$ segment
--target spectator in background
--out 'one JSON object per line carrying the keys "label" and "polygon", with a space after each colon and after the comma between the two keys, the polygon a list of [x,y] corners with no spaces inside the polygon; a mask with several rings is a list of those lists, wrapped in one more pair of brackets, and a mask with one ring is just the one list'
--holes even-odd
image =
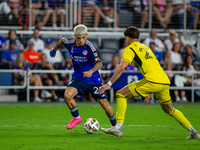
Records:
{"label": "spectator in background", "polygon": [[37,29],[35,29],[33,33],[33,38],[29,39],[34,42],[34,50],[36,51],[40,51],[44,49],[45,48],[44,45],[44,41],[38,37],[40,37],[40,34],[38,29]]}
{"label": "spectator in background", "polygon": [[[24,24],[21,19],[20,17],[20,13],[22,10],[22,8],[20,4],[21,1],[19,0],[9,0],[9,5],[11,9],[11,13],[15,16],[18,21],[18,23],[20,26],[24,26]],[[12,18],[12,14],[11,16],[8,16]]]}
{"label": "spectator in background", "polygon": [[[167,26],[170,22],[170,21],[177,24],[179,29],[182,29],[183,28],[184,12],[184,1],[182,0],[175,0],[171,2],[171,6],[167,8],[164,18],[162,20],[163,24],[165,24]],[[194,23],[195,17],[195,16],[191,11],[190,7],[188,5],[187,10],[187,27],[188,29],[192,29]],[[173,15],[173,17],[171,20],[171,16]]]}
{"label": "spectator in background", "polygon": [[[51,14],[52,24],[54,29],[57,29],[56,18],[57,18],[56,15],[56,10],[58,6],[57,2],[55,1],[57,0],[47,0],[46,4],[47,2],[48,4],[46,5],[48,6],[47,9],[48,14],[47,12],[48,16],[47,14],[48,18],[47,20],[48,20]],[[46,23],[47,22],[44,22],[44,26]]]}
{"label": "spectator in background", "polygon": [[16,49],[20,50],[24,50],[24,46],[18,38],[17,40],[16,30],[11,30],[13,29],[9,30],[8,37],[8,39],[6,41],[6,46],[8,49],[10,41],[11,40],[15,40],[16,42]]}
{"label": "spectator in background", "polygon": [[[30,69],[29,66],[25,61],[25,59],[23,53],[19,53],[17,56],[17,59],[15,63],[14,64],[12,69],[23,70],[27,71],[27,73]],[[37,74],[33,74],[35,75],[30,74],[30,84],[36,86],[43,86],[40,76]],[[19,85],[23,85],[24,83],[24,74],[22,72],[18,73],[19,72],[14,72],[13,74],[14,78],[18,80],[19,84]],[[34,92],[34,102],[42,102],[42,100],[43,99],[39,98],[39,90],[35,89]],[[42,90],[41,91],[41,97],[44,98],[48,98],[52,96],[48,91]]]}
{"label": "spectator in background", "polygon": [[63,5],[65,2],[65,0],[58,0],[60,1],[52,0],[48,0],[48,8],[47,8],[49,13],[52,15],[52,20],[54,29],[57,29],[56,19],[57,17],[55,16],[59,15],[60,19],[60,24],[61,28],[64,28],[65,12],[64,6]]}
{"label": "spectator in background", "polygon": [[[185,74],[185,78],[193,79],[192,78],[192,73],[193,73],[199,70],[198,67],[199,66],[196,66],[193,62],[193,56],[189,54],[188,54],[185,59],[184,62],[184,64],[182,68],[182,71],[187,71],[186,76]],[[188,101],[185,95],[186,95],[186,92],[185,91],[181,91],[181,99],[179,98],[182,102],[186,102]],[[186,86],[190,86],[192,85],[188,83],[187,85],[186,83]]]}
{"label": "spectator in background", "polygon": [[[191,85],[192,84],[192,80],[189,78],[182,76],[176,74],[176,75],[172,73],[167,73],[168,76],[170,80],[171,84],[171,86],[183,87],[185,85],[183,84],[189,85],[189,84]],[[175,101],[177,102],[184,101],[182,102],[187,102],[187,98],[185,96],[185,91],[181,91],[180,93],[181,97],[180,99],[179,92],[178,90],[174,90],[173,92],[175,97]],[[171,58],[165,58],[164,68],[162,68],[166,71],[171,71],[175,70],[176,72],[176,67],[174,67],[173,62],[172,64]],[[197,86],[198,86],[198,82],[196,81],[194,81],[194,85]],[[195,92],[197,92],[196,90]]]}
{"label": "spectator in background", "polygon": [[[107,16],[111,18],[115,17],[114,16],[114,1],[112,0],[103,0],[103,5],[102,9],[103,11],[106,15]],[[117,4],[117,10],[116,23],[116,27],[118,31],[119,29],[118,30],[119,23],[119,13],[118,12],[121,6],[120,5],[121,1],[118,1]],[[108,22],[108,27],[111,28],[111,25],[113,24],[109,23]]]}
{"label": "spectator in background", "polygon": [[82,20],[82,24],[86,24],[87,18],[87,17],[92,16],[94,16],[94,29],[97,30],[97,26],[98,28],[100,17],[99,19],[100,15],[104,20],[105,23],[110,23],[114,22],[114,19],[111,18],[105,15],[99,7],[98,5],[100,4],[99,1],[95,0],[82,0],[82,15],[83,13]]}
{"label": "spectator in background", "polygon": [[11,69],[14,62],[16,61],[17,57],[17,56],[19,52],[16,48],[16,41],[14,40],[10,40],[9,48],[4,50],[3,51],[1,55],[1,63],[7,65],[9,65],[10,70]]}
{"label": "spectator in background", "polygon": [[199,21],[200,11],[199,10],[200,2],[195,0],[190,0],[191,10],[193,13],[194,15],[195,13],[195,19],[193,27],[193,29],[197,29],[197,25]]}
{"label": "spectator in background", "polygon": [[63,61],[63,57],[61,52],[58,50],[57,49],[57,53],[55,57],[50,57],[49,52],[50,54],[50,52],[53,48],[53,40],[51,38],[47,38],[46,41],[46,48],[45,49],[41,51],[41,53],[46,55],[47,57],[47,62],[51,64],[57,63],[61,63]]}
{"label": "spectator in background", "polygon": [[160,52],[165,52],[165,47],[162,41],[158,38],[157,37],[157,31],[154,29],[153,28],[150,32],[150,37],[148,37],[144,40],[143,44],[147,46],[148,47],[149,47],[149,43],[152,41],[154,41],[156,45],[156,50]]}
{"label": "spectator in background", "polygon": [[137,15],[138,17],[138,14],[141,18],[141,23],[140,28],[144,28],[148,18],[148,5],[147,0],[128,0],[129,4],[129,8],[132,12],[133,10],[134,15]]}
{"label": "spectator in background", "polygon": [[164,40],[164,44],[167,51],[171,51],[174,43],[180,42],[181,41],[177,38],[176,37],[176,32],[174,31],[170,31],[169,34],[169,39]]}
{"label": "spectator in background", "polygon": [[30,39],[27,43],[27,45],[28,49],[24,50],[23,53],[26,61],[30,62],[32,64],[36,62],[42,61],[41,60],[41,54],[38,52],[34,50],[34,42],[31,40]]}
{"label": "spectator in background", "polygon": [[176,64],[183,63],[183,60],[180,52],[181,46],[179,42],[175,43],[174,44],[172,50],[173,51],[168,51],[165,55],[166,58],[171,58],[173,64]]}
{"label": "spectator in background", "polygon": [[[59,84],[59,79],[57,74],[55,73],[41,73],[40,75],[42,79],[43,84],[50,86],[52,86],[55,82],[58,86]],[[38,64],[38,65],[35,66],[34,69],[41,70],[54,70],[53,65],[49,64],[47,61],[47,56],[45,54],[41,54],[41,60]],[[59,101],[59,99],[55,91],[54,90],[50,90],[52,94],[55,101]]]}
{"label": "spectator in background", "polygon": [[199,59],[195,53],[193,52],[192,47],[191,45],[186,45],[185,48],[185,53],[182,54],[182,57],[184,61],[187,55],[189,55],[193,56],[193,62],[196,63],[200,63]]}
{"label": "spectator in background", "polygon": [[[46,26],[45,25],[49,19],[49,18],[51,14],[51,12],[49,12],[47,8],[48,8],[48,0],[33,0],[32,3],[32,25],[35,26],[35,21],[42,20],[42,26]],[[55,25],[56,23],[55,17],[50,18],[52,19],[52,24]],[[39,19],[37,18],[36,20],[36,16],[41,16],[43,17]],[[26,1],[28,4],[29,6],[29,1]]]}
{"label": "spectator in background", "polygon": [[[65,55],[64,60],[65,60],[61,65],[60,69],[63,70],[74,70],[74,69],[71,57],[70,56],[69,52],[66,52]],[[69,81],[69,75],[64,73],[63,75],[62,73],[62,77],[64,85],[68,85]]]}
{"label": "spectator in background", "polygon": [[158,59],[159,63],[163,63],[164,61],[162,53],[156,50],[156,46],[154,41],[152,41],[149,43],[149,47],[153,52],[157,59]]}
{"label": "spectator in background", "polygon": [[6,47],[6,42],[3,36],[0,35],[0,49],[5,49]]}
{"label": "spectator in background", "polygon": [[163,16],[165,16],[166,8],[167,8],[167,4],[165,0],[153,0],[152,3],[153,4],[152,9],[152,15],[156,17],[157,19],[158,21],[159,19],[160,24],[163,25]]}
{"label": "spectator in background", "polygon": [[9,14],[11,13],[11,9],[8,3],[8,0],[3,0],[5,1],[1,1],[0,6],[0,15],[4,15],[4,17],[8,18]]}
{"label": "spectator in background", "polygon": [[35,29],[38,29],[40,32],[41,28],[42,30],[43,24],[41,20],[37,20],[35,23]]}

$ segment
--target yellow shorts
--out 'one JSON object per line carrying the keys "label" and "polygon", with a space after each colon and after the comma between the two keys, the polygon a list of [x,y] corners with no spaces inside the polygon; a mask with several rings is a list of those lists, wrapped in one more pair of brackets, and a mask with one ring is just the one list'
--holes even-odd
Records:
{"label": "yellow shorts", "polygon": [[135,98],[136,97],[141,96],[145,97],[153,93],[154,93],[156,97],[159,101],[159,102],[163,104],[167,104],[171,102],[171,97],[169,91],[170,84],[154,83],[150,81],[145,80],[147,79],[142,79],[142,80],[135,82],[131,83],[128,85],[129,89]]}

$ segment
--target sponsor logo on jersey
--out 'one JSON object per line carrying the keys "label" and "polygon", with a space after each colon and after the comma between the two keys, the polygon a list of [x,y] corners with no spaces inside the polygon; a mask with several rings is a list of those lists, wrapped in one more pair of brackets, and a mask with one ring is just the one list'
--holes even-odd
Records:
{"label": "sponsor logo on jersey", "polygon": [[98,56],[97,52],[95,52],[94,55],[96,58]]}
{"label": "sponsor logo on jersey", "polygon": [[83,55],[87,55],[88,51],[87,53],[87,50],[83,50]]}

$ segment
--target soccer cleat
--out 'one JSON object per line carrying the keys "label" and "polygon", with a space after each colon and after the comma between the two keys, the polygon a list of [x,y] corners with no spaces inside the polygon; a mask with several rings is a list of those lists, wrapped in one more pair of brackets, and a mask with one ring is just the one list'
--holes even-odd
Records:
{"label": "soccer cleat", "polygon": [[185,138],[189,139],[200,139],[200,134],[198,133],[194,134],[192,134],[189,136]]}
{"label": "soccer cleat", "polygon": [[117,137],[121,137],[123,134],[123,126],[122,126],[118,129],[114,126],[110,127],[112,128],[101,128],[101,130],[107,134],[111,134],[117,136]]}
{"label": "soccer cleat", "polygon": [[82,118],[80,117],[78,118],[72,118],[70,123],[66,126],[67,129],[71,129],[75,127],[76,125],[77,124],[82,122]]}

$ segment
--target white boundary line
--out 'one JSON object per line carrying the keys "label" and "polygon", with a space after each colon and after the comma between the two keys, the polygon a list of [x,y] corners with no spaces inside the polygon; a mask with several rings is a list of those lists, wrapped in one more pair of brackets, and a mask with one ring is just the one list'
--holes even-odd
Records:
{"label": "white boundary line", "polygon": [[[170,126],[180,126],[181,128],[181,126],[177,124],[178,125],[122,125],[126,127],[126,126],[131,127],[150,127],[157,126],[155,127]],[[35,127],[39,128],[41,127],[45,127],[48,126],[35,125],[0,125],[0,127]],[[66,127],[66,125],[51,125],[49,126],[48,127],[49,127],[55,128],[58,127]],[[111,127],[111,125],[100,125],[103,126],[107,126]],[[75,126],[81,127],[84,125],[77,125]],[[200,125],[191,125],[194,126],[200,126]]]}

